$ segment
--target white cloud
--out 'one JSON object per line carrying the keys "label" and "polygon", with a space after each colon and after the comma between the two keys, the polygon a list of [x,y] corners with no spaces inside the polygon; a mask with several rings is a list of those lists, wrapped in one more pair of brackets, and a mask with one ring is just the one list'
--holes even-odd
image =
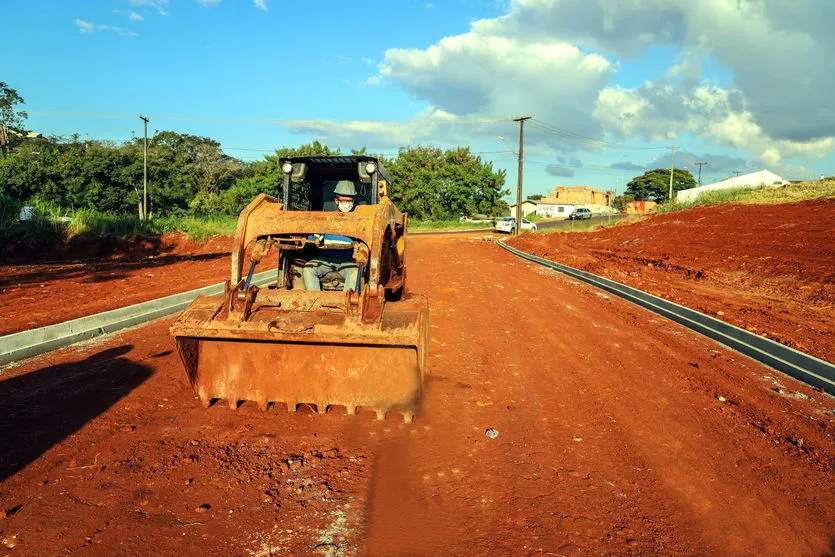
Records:
{"label": "white cloud", "polygon": [[413,96],[442,111],[458,116],[476,116],[497,118],[533,114],[544,120],[560,122],[568,127],[600,133],[600,125],[591,117],[598,91],[609,82],[615,68],[613,64],[598,54],[584,52],[575,46],[558,40],[527,40],[507,37],[481,35],[472,32],[446,38],[424,50],[391,49],[387,51],[381,69],[381,76],[402,86]]}
{"label": "white cloud", "polygon": [[79,32],[83,34],[90,33],[97,31],[103,31],[112,32],[124,36],[138,36],[135,32],[119,27],[107,25],[97,25],[80,19],[76,19],[72,22],[79,28]]}
{"label": "white cloud", "polygon": [[[401,87],[422,104],[458,116],[503,116],[532,114],[541,120],[592,138],[667,140],[688,133],[707,142],[750,152],[755,159],[766,164],[783,164],[791,158],[823,156],[835,150],[835,108],[830,99],[835,83],[835,34],[829,29],[835,18],[835,3],[812,0],[640,0],[512,0],[505,16],[475,21],[468,32],[445,38],[423,49],[391,49],[386,51],[379,77]],[[620,59],[625,62],[640,55],[653,44],[680,48],[680,59],[665,74],[634,89],[615,86]],[[531,129],[531,139],[547,141],[558,150],[585,148],[589,145]],[[732,75],[732,84],[722,86],[703,77],[703,68],[707,63]]]}
{"label": "white cloud", "polygon": [[266,11],[268,10],[266,0],[253,0],[255,6],[259,9]]}
{"label": "white cloud", "polygon": [[784,164],[785,160],[797,157],[819,157],[833,151],[835,144],[833,137],[816,138],[799,141],[772,138],[757,121],[744,94],[738,89],[724,89],[705,81],[691,87],[685,87],[674,81],[663,78],[634,89],[608,88],[601,91],[594,114],[613,134],[622,139],[640,137],[653,141],[669,141],[686,134],[720,145],[749,152],[762,165],[774,167]]}
{"label": "white cloud", "polygon": [[429,108],[417,114],[415,118],[407,121],[358,121],[338,122],[323,120],[296,120],[281,122],[285,127],[295,133],[310,135],[331,145],[344,146],[366,145],[371,149],[379,149],[386,152],[396,151],[401,146],[422,144],[431,142],[437,144],[442,137],[450,145],[468,144],[470,136],[497,137],[496,126],[508,124],[500,123],[493,119],[459,117],[435,108]]}
{"label": "white cloud", "polygon": [[127,15],[130,21],[134,21],[136,22],[144,20],[144,17],[140,14],[134,11],[130,10],[121,10],[115,9],[111,12],[117,14]]}
{"label": "white cloud", "polygon": [[132,7],[146,7],[151,8],[157,11],[158,15],[165,16],[169,15],[168,6],[169,8],[169,0],[127,0]]}
{"label": "white cloud", "polygon": [[[647,0],[639,1],[595,0],[516,0],[507,16],[475,23],[473,30],[480,32],[513,36],[523,33],[530,37],[555,36],[621,58],[631,58],[650,45],[672,45],[714,60],[716,64],[732,72],[735,85],[744,96],[754,118],[767,135],[780,139],[803,141],[832,135],[835,127],[835,109],[829,99],[829,93],[835,86],[835,37],[828,24],[835,20],[835,3],[816,0],[700,0]],[[801,111],[785,110],[787,106],[805,108]]]}
{"label": "white cloud", "polygon": [[95,26],[91,23],[80,19],[76,19],[72,22],[79,28],[80,33],[87,33],[93,31]]}

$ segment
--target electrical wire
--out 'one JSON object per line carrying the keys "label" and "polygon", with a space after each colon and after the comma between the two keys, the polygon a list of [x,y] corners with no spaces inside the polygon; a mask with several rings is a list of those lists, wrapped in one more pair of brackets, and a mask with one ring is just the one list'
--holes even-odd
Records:
{"label": "electrical wire", "polygon": [[[405,122],[412,123],[457,125],[462,124],[481,124],[513,121],[513,118],[467,118],[453,119],[427,118],[411,119],[407,121],[389,120],[381,120],[369,121],[357,120],[342,122],[336,122],[328,120],[275,119],[259,118],[239,118],[208,116],[176,115],[166,114],[146,114],[149,119],[155,121],[182,121],[216,123],[293,126],[340,123],[344,124],[371,123],[385,125],[401,125]],[[27,111],[30,116],[85,119],[137,119],[137,114],[110,112],[78,112],[54,110],[31,109]]]}
{"label": "electrical wire", "polygon": [[583,143],[589,143],[612,148],[635,150],[658,150],[667,149],[670,147],[657,147],[639,146],[607,141],[601,139],[597,139],[560,128],[537,119],[533,118],[527,123],[539,131],[545,132],[567,140],[576,141]]}

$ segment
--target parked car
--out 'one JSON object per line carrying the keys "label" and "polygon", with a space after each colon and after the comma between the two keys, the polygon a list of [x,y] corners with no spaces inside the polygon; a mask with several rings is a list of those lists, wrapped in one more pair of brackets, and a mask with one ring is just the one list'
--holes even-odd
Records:
{"label": "parked car", "polygon": [[569,220],[587,220],[591,219],[592,215],[591,210],[587,208],[575,208],[569,215]]}
{"label": "parked car", "polygon": [[[514,217],[504,217],[496,222],[495,230],[496,232],[511,233],[515,230],[516,223]],[[522,231],[529,230],[533,232],[537,232],[537,227],[534,223],[523,218],[522,221]]]}

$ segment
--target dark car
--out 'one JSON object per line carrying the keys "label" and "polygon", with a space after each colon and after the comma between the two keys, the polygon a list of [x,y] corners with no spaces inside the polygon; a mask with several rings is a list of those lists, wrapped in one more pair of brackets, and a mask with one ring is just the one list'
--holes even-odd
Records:
{"label": "dark car", "polygon": [[569,220],[587,220],[591,219],[592,215],[591,210],[587,208],[576,208],[569,214]]}

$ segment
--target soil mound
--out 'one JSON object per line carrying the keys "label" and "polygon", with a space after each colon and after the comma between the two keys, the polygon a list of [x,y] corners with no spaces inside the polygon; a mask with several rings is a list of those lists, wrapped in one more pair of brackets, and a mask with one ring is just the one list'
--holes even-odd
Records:
{"label": "soil mound", "polygon": [[509,241],[510,245],[535,255],[588,271],[652,293],[708,314],[831,362],[835,362],[835,248],[835,198],[787,204],[767,205],[731,204],[699,207],[679,212],[650,216],[636,223],[626,223],[588,233],[559,233],[523,236]]}

